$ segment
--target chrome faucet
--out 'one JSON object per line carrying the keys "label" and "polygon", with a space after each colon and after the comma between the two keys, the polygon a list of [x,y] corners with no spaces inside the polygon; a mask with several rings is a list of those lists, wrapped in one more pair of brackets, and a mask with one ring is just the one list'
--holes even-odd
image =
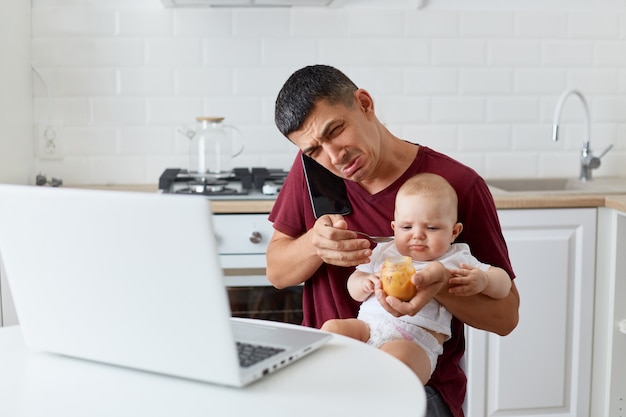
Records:
{"label": "chrome faucet", "polygon": [[586,99],[579,90],[574,89],[563,92],[559,99],[554,113],[552,139],[558,141],[558,134],[559,122],[562,108],[567,98],[573,94],[579,97],[583,107],[585,121],[586,131],[580,158],[581,163],[580,180],[587,181],[592,179],[592,170],[598,168],[601,164],[601,158],[613,148],[612,144],[607,147],[599,156],[594,156],[590,146],[590,114]]}

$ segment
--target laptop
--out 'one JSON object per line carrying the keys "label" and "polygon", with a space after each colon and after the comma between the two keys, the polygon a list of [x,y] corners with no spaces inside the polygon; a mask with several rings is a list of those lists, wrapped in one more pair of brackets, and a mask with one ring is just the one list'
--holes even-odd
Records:
{"label": "laptop", "polygon": [[[331,335],[318,330],[266,321],[232,319],[212,222],[216,220],[211,211],[210,202],[205,197],[116,191],[102,191],[14,185],[0,185],[0,258],[3,263],[26,345],[32,349],[168,375],[223,385],[241,387],[272,373],[312,352],[330,340]],[[239,352],[260,345],[268,357],[255,364],[239,358]]]}

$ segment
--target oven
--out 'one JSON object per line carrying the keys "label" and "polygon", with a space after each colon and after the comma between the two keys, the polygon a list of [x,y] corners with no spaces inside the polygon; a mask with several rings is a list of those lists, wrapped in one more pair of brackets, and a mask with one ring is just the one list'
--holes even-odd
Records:
{"label": "oven", "polygon": [[273,232],[272,224],[267,220],[268,213],[221,214],[214,214],[214,227],[220,255],[220,260],[224,271],[231,309],[233,316],[271,320],[297,324],[302,324],[302,285],[279,290],[275,288],[270,284],[265,275],[266,259],[266,249]]}
{"label": "oven", "polygon": [[[191,172],[184,169],[167,168],[159,178],[159,188],[163,193],[192,194],[211,200],[214,214],[214,226],[221,262],[224,272],[233,316],[272,320],[298,324],[302,323],[302,286],[298,286],[279,290],[273,287],[266,278],[266,249],[273,232],[273,227],[267,219],[269,209],[265,211],[253,211],[248,208],[256,202],[273,203],[287,174],[285,170],[260,167],[254,168],[234,168],[232,172],[216,174]],[[232,209],[233,203],[237,203],[238,208]],[[216,211],[217,204],[222,206]]]}

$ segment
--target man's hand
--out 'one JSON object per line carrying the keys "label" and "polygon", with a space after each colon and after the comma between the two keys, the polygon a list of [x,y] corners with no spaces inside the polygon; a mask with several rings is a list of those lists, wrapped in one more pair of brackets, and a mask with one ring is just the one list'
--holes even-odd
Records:
{"label": "man's hand", "polygon": [[423,268],[415,273],[411,279],[413,283],[418,289],[417,293],[411,300],[404,302],[395,297],[387,296],[379,283],[376,287],[375,291],[377,299],[386,311],[395,316],[407,315],[412,316],[418,313],[445,285],[448,280],[452,275],[440,262],[430,262]]}
{"label": "man's hand", "polygon": [[361,264],[368,263],[372,252],[370,248],[370,242],[366,239],[358,238],[355,232],[347,230],[347,224],[342,215],[324,215],[318,219],[310,232],[311,236],[311,242],[317,254],[325,263],[340,266],[355,266]]}

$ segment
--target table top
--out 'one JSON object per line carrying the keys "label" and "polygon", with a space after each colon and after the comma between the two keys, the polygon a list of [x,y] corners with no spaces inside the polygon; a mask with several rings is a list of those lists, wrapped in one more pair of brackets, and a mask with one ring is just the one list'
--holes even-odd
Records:
{"label": "table top", "polygon": [[316,417],[329,414],[336,415],[382,416],[392,411],[401,415],[424,416],[426,401],[422,384],[409,368],[388,354],[361,342],[337,335],[317,351],[267,377],[244,388],[232,388],[165,376],[46,353],[31,351],[23,344],[20,326],[0,327],[0,415],[14,417],[27,416],[32,417],[137,416],[166,417],[209,416],[250,416],[252,411],[261,416]]}

